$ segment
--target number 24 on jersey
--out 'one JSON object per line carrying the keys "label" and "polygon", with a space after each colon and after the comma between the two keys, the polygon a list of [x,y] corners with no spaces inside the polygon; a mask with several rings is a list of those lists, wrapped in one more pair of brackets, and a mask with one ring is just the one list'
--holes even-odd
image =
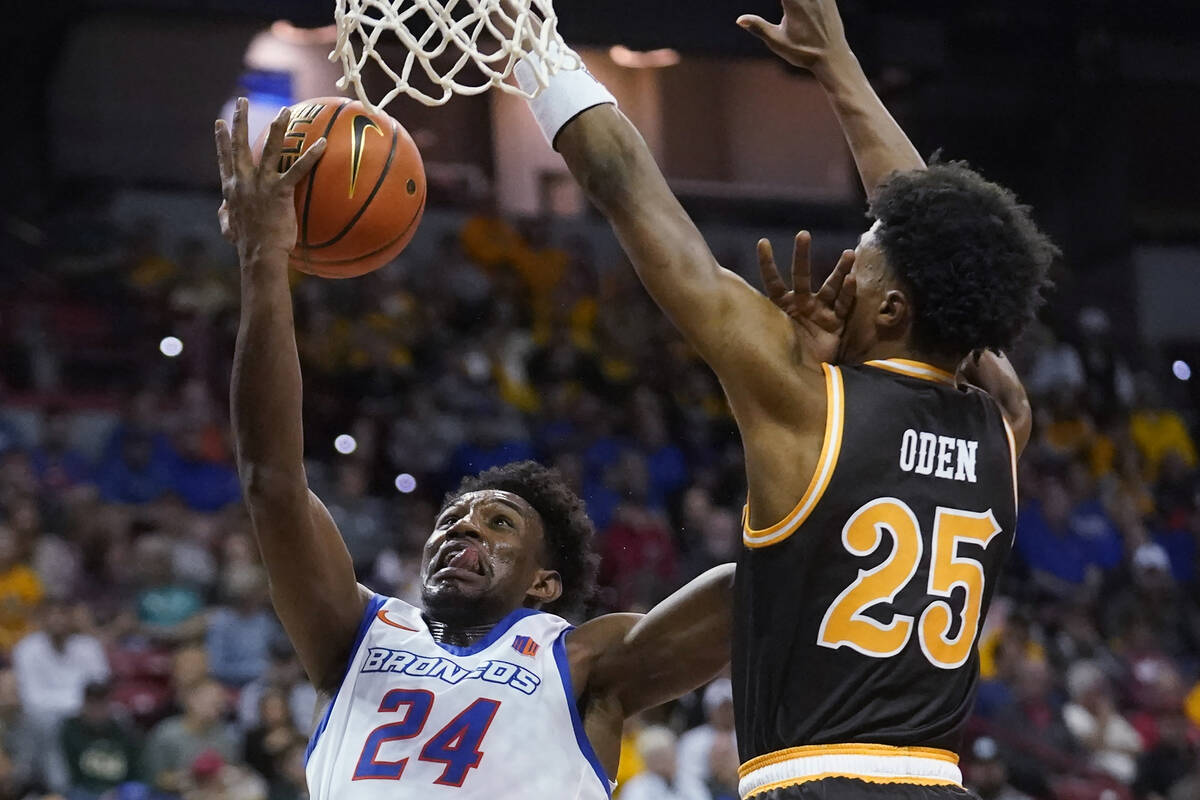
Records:
{"label": "number 24 on jersey", "polygon": [[[980,561],[959,554],[959,544],[974,543],[986,548],[1001,530],[991,511],[980,513],[937,507],[931,539],[932,558],[926,593],[936,599],[924,608],[919,618],[896,612],[886,624],[863,613],[874,606],[894,602],[898,594],[914,578],[924,553],[924,541],[917,518],[906,502],[886,496],[867,503],[851,516],[842,531],[842,544],[850,554],[866,558],[884,546],[884,531],[894,540],[890,555],[881,565],[869,570],[860,570],[857,578],[831,603],[820,625],[817,644],[834,649],[845,646],[870,657],[885,658],[900,654],[915,632],[924,655],[935,666],[946,670],[961,667],[969,658],[979,627],[986,576]],[[966,590],[958,634],[952,637],[954,614],[949,601],[956,586]]]}

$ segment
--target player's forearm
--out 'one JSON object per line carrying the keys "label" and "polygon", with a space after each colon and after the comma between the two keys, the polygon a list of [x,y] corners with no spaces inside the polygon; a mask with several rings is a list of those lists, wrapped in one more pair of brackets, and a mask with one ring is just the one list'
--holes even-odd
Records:
{"label": "player's forearm", "polygon": [[653,197],[672,196],[668,185],[643,138],[632,123],[613,105],[601,105],[585,111],[565,126],[554,143],[572,174],[587,196],[606,217],[612,219],[629,215],[629,209]]}
{"label": "player's forearm", "polygon": [[924,168],[926,164],[912,143],[873,89],[854,54],[847,48],[831,54],[812,71],[826,91],[851,150],[868,197],[872,197],[886,177],[893,172]]}
{"label": "player's forearm", "polygon": [[[621,112],[609,104],[587,110],[563,128],[555,144],[582,190],[613,226],[614,232],[649,292],[670,316],[686,294],[711,294],[720,268],[711,256],[702,237],[670,189],[641,134]],[[688,327],[687,319],[675,319],[677,325]]]}
{"label": "player's forearm", "polygon": [[301,380],[285,254],[255,254],[244,257],[242,271],[241,316],[235,351],[231,387],[231,413],[237,453],[237,463],[244,490],[253,507],[256,498],[284,494],[295,494],[302,500],[304,489]]}

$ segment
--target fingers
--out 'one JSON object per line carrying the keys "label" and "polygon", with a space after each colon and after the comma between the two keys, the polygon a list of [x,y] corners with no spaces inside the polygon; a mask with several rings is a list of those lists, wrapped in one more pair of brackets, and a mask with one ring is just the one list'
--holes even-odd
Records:
{"label": "fingers", "polygon": [[748,14],[740,16],[737,20],[738,25],[756,37],[766,42],[770,42],[774,40],[774,33],[777,27],[768,22],[760,16]]}
{"label": "fingers", "polygon": [[846,250],[841,255],[837,263],[817,294],[818,300],[827,305],[832,306],[839,296],[844,282],[849,275],[854,261],[854,251]]}
{"label": "fingers", "polygon": [[284,106],[270,125],[267,138],[264,144],[259,164],[272,170],[279,161],[279,156],[290,120],[290,109]]}
{"label": "fingers", "polygon": [[[835,313],[838,319],[847,319],[856,298],[856,276],[848,273],[844,278],[834,304]],[[850,256],[850,266],[853,262],[853,251],[847,251]],[[847,273],[851,267],[847,266]],[[835,272],[839,271],[835,267]]]}
{"label": "fingers", "polygon": [[248,138],[248,100],[244,97],[239,97],[236,102],[233,118],[231,141],[232,147],[233,165],[235,169],[249,171],[253,170],[253,160],[250,153]]}
{"label": "fingers", "polygon": [[321,137],[306,149],[300,157],[283,175],[280,181],[281,185],[288,187],[294,187],[313,169],[325,150],[327,141],[325,137]]}
{"label": "fingers", "polygon": [[811,244],[811,235],[806,231],[801,231],[796,235],[795,240],[793,256],[792,272],[793,290],[806,295],[811,293],[811,264],[810,260]]}
{"label": "fingers", "polygon": [[228,207],[228,203],[223,201],[218,211],[219,224],[223,238],[232,243],[234,241]]}
{"label": "fingers", "polygon": [[223,186],[233,175],[233,160],[230,137],[227,125],[223,119],[218,119],[215,124],[215,140],[220,178]]}
{"label": "fingers", "polygon": [[771,245],[767,239],[763,238],[757,244],[757,252],[759,265],[763,283],[767,296],[773,300],[785,296],[788,290],[782,279],[781,275],[775,262]]}

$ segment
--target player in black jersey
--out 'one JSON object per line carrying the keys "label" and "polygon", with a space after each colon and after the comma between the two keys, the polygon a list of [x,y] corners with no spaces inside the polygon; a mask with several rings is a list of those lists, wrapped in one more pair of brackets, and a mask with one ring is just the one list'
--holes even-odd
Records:
{"label": "player in black jersey", "polygon": [[743,438],[749,491],[742,556],[738,567],[734,673],[742,798],[966,797],[955,755],[978,681],[976,639],[1014,534],[1016,458],[1029,436],[1030,414],[1024,391],[1001,351],[1010,346],[1033,314],[1055,249],[1011,194],[958,163],[926,165],[876,96],[847,44],[834,0],[786,0],[780,26],[750,16],[738,21],[785,59],[812,72],[828,93],[856,159],[875,221],[854,252],[846,251],[818,294],[809,293],[809,235],[797,236],[793,267],[795,292],[784,289],[766,241],[758,246],[769,298],[720,266],[663,179],[644,141],[587,73],[556,82],[534,106],[535,117],[586,192],[609,220],[650,294],[720,378]]}

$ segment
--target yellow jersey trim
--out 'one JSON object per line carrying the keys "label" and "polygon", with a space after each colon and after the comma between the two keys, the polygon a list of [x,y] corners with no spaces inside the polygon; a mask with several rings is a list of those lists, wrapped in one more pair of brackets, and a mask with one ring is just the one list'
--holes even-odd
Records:
{"label": "yellow jersey trim", "polygon": [[772,790],[832,778],[847,778],[860,780],[869,783],[894,785],[898,784],[928,786],[961,786],[954,781],[915,777],[882,777],[850,773],[831,772],[800,778],[780,780],[757,788],[745,796],[744,800],[763,794]]}
{"label": "yellow jersey trim", "polygon": [[1001,418],[1009,445],[1010,451],[1012,476],[1014,499],[1014,507],[1019,507],[1018,472],[1018,456],[1014,433],[1009,423],[1001,410]]}
{"label": "yellow jersey trim", "polygon": [[866,365],[908,376],[945,384],[956,385],[957,382],[953,374],[927,363],[911,360],[894,358],[892,359],[874,360],[866,362]]}
{"label": "yellow jersey trim", "polygon": [[744,777],[751,772],[769,766],[798,758],[816,756],[856,755],[869,756],[880,758],[915,757],[935,759],[958,765],[959,757],[953,752],[936,748],[918,747],[902,747],[874,744],[827,744],[795,747],[768,753],[750,760],[739,767],[739,777]]}
{"label": "yellow jersey trim", "polygon": [[845,412],[843,379],[840,368],[825,362],[822,366],[826,378],[827,406],[826,428],[816,470],[803,496],[790,513],[777,524],[762,530],[753,530],[749,524],[749,503],[745,506],[743,514],[743,542],[747,547],[756,548],[765,547],[784,541],[802,525],[816,506],[829,484],[836,467],[841,447]]}

